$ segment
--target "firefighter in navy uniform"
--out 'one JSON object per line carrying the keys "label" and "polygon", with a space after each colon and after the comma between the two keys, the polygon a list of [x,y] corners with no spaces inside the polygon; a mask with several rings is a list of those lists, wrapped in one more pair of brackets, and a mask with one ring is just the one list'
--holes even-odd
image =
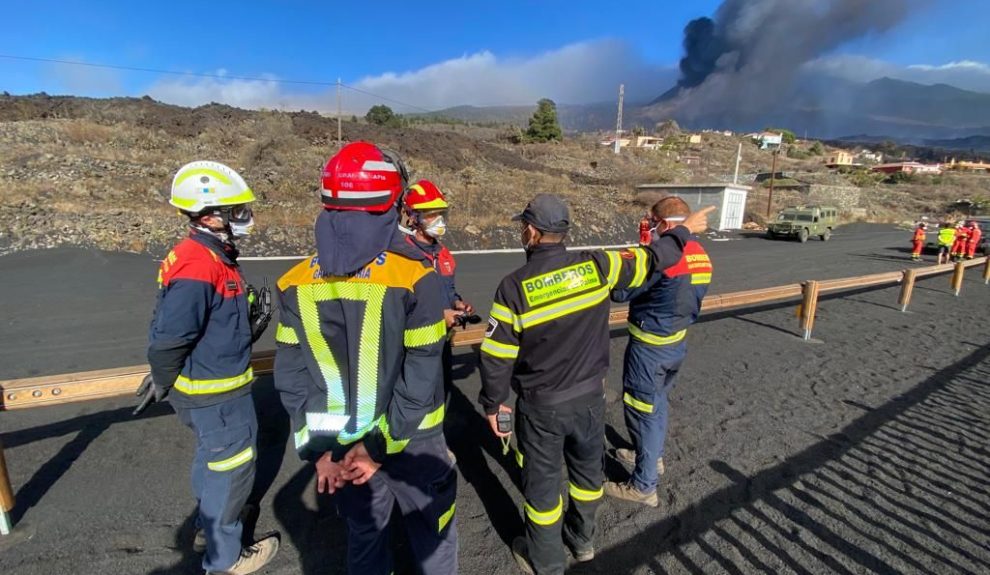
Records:
{"label": "firefighter in navy uniform", "polygon": [[[616,302],[630,302],[628,321],[629,338],[624,358],[623,377],[624,417],[635,449],[616,449],[616,459],[635,469],[627,483],[606,482],[604,489],[607,495],[655,507],[659,505],[656,489],[659,475],[664,472],[663,456],[668,416],[668,397],[686,355],[686,329],[696,320],[712,277],[713,268],[708,255],[694,236],[684,246],[683,256],[676,264],[657,271],[641,287],[614,291],[611,298]],[[662,232],[685,220],[690,214],[690,208],[681,198],[667,197],[657,202],[650,210],[658,232]]]}
{"label": "firefighter in navy uniform", "polygon": [[190,218],[190,234],[163,259],[159,273],[159,294],[151,327],[148,354],[151,372],[137,393],[146,397],[135,413],[139,413],[150,403],[168,398],[181,421],[196,433],[197,442],[191,480],[198,503],[194,549],[204,553],[203,566],[207,573],[241,575],[258,571],[272,560],[279,547],[277,534],[242,548],[242,525],[239,516],[252,488],[255,472],[257,421],[251,394],[251,346],[267,325],[267,317],[252,316],[248,294],[254,291],[245,284],[236,261],[238,253],[232,240],[247,235],[254,223],[249,205],[256,198],[241,176],[227,166],[214,162],[196,161],[181,168],[173,179],[170,203]]}
{"label": "firefighter in navy uniform", "polygon": [[[504,439],[508,434],[498,430],[497,413],[513,411],[506,404],[511,386],[517,395],[515,431],[525,499],[526,533],[512,542],[513,555],[524,573],[562,573],[566,565],[562,537],[577,561],[590,561],[594,556],[595,513],[603,493],[604,414],[605,410],[604,383],[608,368],[610,290],[641,287],[655,267],[663,269],[679,261],[690,230],[677,226],[648,247],[617,251],[566,251],[563,241],[570,224],[567,207],[557,196],[539,193],[515,219],[522,222],[522,242],[527,252],[527,264],[505,277],[497,288],[481,356],[482,391],[479,398],[494,433]],[[560,491],[562,466],[567,463],[569,503],[566,513]],[[705,209],[684,223],[699,232],[705,229]]]}
{"label": "firefighter in navy uniform", "polygon": [[[444,316],[447,329],[453,328],[456,324],[458,316],[473,313],[474,307],[465,301],[457,291],[455,283],[456,262],[449,249],[440,242],[447,229],[447,214],[449,205],[445,197],[436,185],[427,180],[421,180],[409,187],[402,200],[403,224],[400,228],[406,235],[405,241],[411,246],[422,253],[436,271],[443,286],[442,293],[444,301]],[[445,389],[452,384],[451,369],[451,348],[449,338],[444,348],[443,360]]]}
{"label": "firefighter in navy uniform", "polygon": [[329,491],[348,526],[348,572],[355,574],[387,574],[393,571],[389,524],[394,504],[398,503],[414,557],[423,574],[451,574],[457,571],[457,542],[454,512],[457,479],[443,438],[444,398],[441,357],[446,334],[441,280],[421,251],[409,245],[398,228],[398,200],[406,185],[405,169],[398,158],[364,141],[345,145],[323,168],[321,193],[324,208],[316,222],[317,253],[291,269],[278,282],[280,319],[276,335],[275,384],[292,421],[296,448],[301,458],[315,463],[319,492]]}

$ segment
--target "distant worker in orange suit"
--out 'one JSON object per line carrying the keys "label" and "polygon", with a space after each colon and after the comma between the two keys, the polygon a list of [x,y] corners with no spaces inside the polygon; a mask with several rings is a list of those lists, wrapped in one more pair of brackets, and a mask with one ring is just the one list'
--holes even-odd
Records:
{"label": "distant worker in orange suit", "polygon": [[969,220],[969,230],[966,253],[966,259],[973,259],[982,237],[982,231],[979,224],[974,220]]}
{"label": "distant worker in orange suit", "polygon": [[962,260],[966,254],[966,252],[970,230],[961,221],[956,224],[955,239],[951,251],[951,256],[954,261]]}
{"label": "distant worker in orange suit", "polygon": [[651,218],[646,215],[639,221],[639,245],[648,245],[651,243],[652,239]]}
{"label": "distant worker in orange suit", "polygon": [[922,261],[921,255],[926,239],[926,235],[927,225],[923,222],[918,224],[917,228],[915,229],[912,241],[913,247],[911,260],[915,261]]}

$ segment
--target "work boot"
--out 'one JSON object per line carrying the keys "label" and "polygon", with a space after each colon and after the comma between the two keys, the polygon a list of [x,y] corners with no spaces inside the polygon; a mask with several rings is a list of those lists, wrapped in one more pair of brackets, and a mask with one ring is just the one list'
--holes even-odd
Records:
{"label": "work boot", "polygon": [[581,563],[592,561],[595,556],[594,547],[590,545],[586,547],[578,547],[564,532],[563,537],[564,544],[568,549],[576,562]]}
{"label": "work boot", "polygon": [[[615,450],[616,459],[621,463],[634,467],[636,462],[636,452],[630,449],[620,448]],[[663,457],[657,459],[657,464],[656,462],[658,476],[664,475],[665,471],[665,467]]]}
{"label": "work boot", "polygon": [[194,537],[192,546],[194,553],[201,554],[205,553],[207,548],[207,542],[204,529],[198,528],[194,532]]}
{"label": "work boot", "polygon": [[604,493],[609,496],[616,498],[634,502],[657,508],[659,507],[659,502],[657,494],[655,490],[648,493],[640,491],[630,483],[619,483],[606,481],[604,485]]}
{"label": "work boot", "polygon": [[277,553],[279,548],[279,539],[278,535],[272,535],[242,549],[238,561],[231,567],[225,571],[219,572],[207,572],[207,575],[245,575],[256,572],[261,569],[273,559]]}
{"label": "work boot", "polygon": [[512,541],[511,550],[514,558],[520,570],[527,575],[535,575],[535,569],[529,559],[528,546],[525,537],[519,536]]}

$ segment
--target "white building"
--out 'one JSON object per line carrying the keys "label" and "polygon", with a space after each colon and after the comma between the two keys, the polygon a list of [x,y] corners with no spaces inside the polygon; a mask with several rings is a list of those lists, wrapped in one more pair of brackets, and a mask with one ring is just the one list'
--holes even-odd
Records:
{"label": "white building", "polygon": [[743,223],[749,186],[727,183],[710,183],[706,184],[643,184],[636,187],[638,192],[656,192],[664,196],[676,196],[686,201],[693,211],[712,205],[716,206],[716,210],[713,214],[713,218],[709,219],[709,224],[713,229],[722,230],[741,229]]}
{"label": "white building", "polygon": [[758,135],[756,139],[761,149],[766,150],[775,150],[780,149],[783,143],[783,134],[781,133],[763,132]]}

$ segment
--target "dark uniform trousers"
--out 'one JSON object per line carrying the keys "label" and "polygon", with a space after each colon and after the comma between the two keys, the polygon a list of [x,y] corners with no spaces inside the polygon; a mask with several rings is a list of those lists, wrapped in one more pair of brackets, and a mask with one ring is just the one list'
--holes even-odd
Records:
{"label": "dark uniform trousers", "polygon": [[655,491],[658,481],[656,461],[663,456],[668,424],[668,396],[676,381],[679,370],[685,358],[687,349],[686,341],[665,345],[654,345],[630,338],[625,353],[623,376],[623,388],[624,416],[636,454],[636,464],[630,481],[641,492]]}
{"label": "dark uniform trousers", "polygon": [[454,516],[457,481],[453,465],[448,456],[443,434],[411,440],[404,450],[388,457],[381,467],[368,482],[360,486],[348,484],[333,497],[340,514],[346,519],[348,527],[348,573],[364,575],[386,575],[392,573],[393,563],[389,524],[394,505],[398,504],[416,563],[425,575],[455,575],[458,570],[456,520]]}
{"label": "dark uniform trousers", "polygon": [[236,564],[242,548],[242,524],[239,517],[253,486],[256,464],[257,417],[251,394],[247,394],[211,406],[195,408],[175,408],[180,421],[195,432],[197,439],[195,455],[192,466],[192,488],[197,499],[199,512],[196,522],[197,528],[203,529],[207,540],[207,549],[203,564],[207,571],[224,571]]}
{"label": "dark uniform trousers", "polygon": [[[603,393],[595,393],[551,406],[539,406],[520,398],[517,403],[516,434],[521,458],[523,493],[525,498],[526,538],[531,562],[539,575],[563,573],[566,565],[561,533],[573,548],[580,550],[592,548],[596,529],[595,515],[602,496],[605,398]],[[564,513],[561,490],[562,478],[561,473],[564,462],[567,466],[569,503]]]}

